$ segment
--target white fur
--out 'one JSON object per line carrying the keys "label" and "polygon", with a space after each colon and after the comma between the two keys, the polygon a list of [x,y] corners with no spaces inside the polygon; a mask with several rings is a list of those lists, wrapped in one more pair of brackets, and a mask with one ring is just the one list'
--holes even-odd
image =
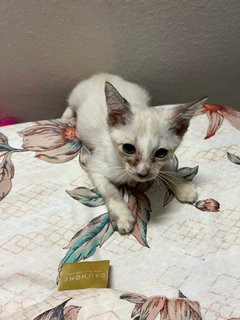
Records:
{"label": "white fur", "polygon": [[[77,133],[82,140],[87,142],[90,147],[94,148],[97,142],[102,143],[102,137],[106,135],[107,127],[106,121],[107,111],[106,102],[104,92],[105,81],[110,82],[113,86],[117,88],[121,95],[128,100],[132,107],[137,106],[144,106],[148,105],[150,99],[148,93],[137,85],[124,80],[119,76],[108,74],[97,74],[86,80],[81,82],[74,88],[69,97],[68,101],[70,108],[73,112],[72,114],[76,113],[78,118],[77,125]],[[69,109],[68,107],[63,115],[63,118],[69,118]]]}
{"label": "white fur", "polygon": [[[99,74],[79,83],[73,90],[68,99],[69,106],[61,117],[65,120],[77,115],[77,135],[87,147],[91,149],[93,153],[88,162],[88,169],[89,175],[96,187],[102,195],[111,214],[112,220],[116,225],[120,233],[129,233],[133,227],[134,222],[131,214],[127,206],[115,185],[119,184],[150,180],[156,178],[161,168],[168,163],[182,138],[175,134],[169,129],[176,114],[175,108],[149,107],[149,95],[146,90],[133,83],[124,80],[118,76],[107,74]],[[130,109],[133,115],[127,124],[111,128],[107,122],[107,111],[106,98],[104,93],[104,89],[106,81],[112,84],[123,97],[128,101]],[[122,144],[129,143],[135,145],[141,154],[141,161],[133,167],[122,154]],[[154,153],[158,148],[164,148],[169,150],[168,155],[163,159],[156,161],[152,161]],[[190,202],[196,199],[196,192],[194,192],[192,187],[188,183],[188,193],[191,188]],[[179,200],[188,201],[186,192],[181,193],[176,190]],[[150,171],[147,178],[140,178],[139,174]]]}

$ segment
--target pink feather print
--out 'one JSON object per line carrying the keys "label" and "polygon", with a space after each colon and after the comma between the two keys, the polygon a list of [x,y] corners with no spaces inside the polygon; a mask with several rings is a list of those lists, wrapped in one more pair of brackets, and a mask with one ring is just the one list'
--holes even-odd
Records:
{"label": "pink feather print", "polygon": [[190,320],[202,320],[200,306],[198,302],[190,300],[181,293],[178,298],[173,299],[169,299],[163,296],[154,296],[148,298],[144,296],[136,294],[127,293],[120,296],[120,299],[126,300],[130,302],[136,304],[131,314],[131,318],[145,320],[155,320],[159,314],[161,320],[183,320],[181,319]]}
{"label": "pink feather print", "polygon": [[207,139],[215,135],[216,131],[220,128],[225,118],[232,126],[239,130],[240,130],[240,112],[234,109],[229,107],[225,107],[220,105],[214,104],[205,103],[200,111],[197,112],[196,115],[208,114],[207,115],[209,122],[209,124],[205,138],[206,139]]}
{"label": "pink feather print", "polygon": [[135,224],[133,229],[131,233],[136,238],[138,242],[144,246],[149,247],[146,238],[147,229],[147,225],[150,219],[151,206],[149,200],[144,193],[140,192],[138,192],[134,189],[129,187],[124,187],[122,193],[126,195],[125,199],[128,203],[128,206],[135,220]]}

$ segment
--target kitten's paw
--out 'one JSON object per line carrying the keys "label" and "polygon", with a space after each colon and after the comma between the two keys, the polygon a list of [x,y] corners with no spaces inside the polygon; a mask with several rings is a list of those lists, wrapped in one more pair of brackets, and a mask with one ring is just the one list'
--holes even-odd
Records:
{"label": "kitten's paw", "polygon": [[120,217],[117,222],[117,228],[119,233],[123,235],[125,234],[129,234],[133,229],[135,222],[132,216],[128,216],[130,217]]}
{"label": "kitten's paw", "polygon": [[194,203],[197,201],[198,197],[197,191],[195,189],[193,185],[194,184],[183,184],[176,190],[175,191],[175,195],[180,202],[193,203]]}
{"label": "kitten's paw", "polygon": [[132,216],[131,212],[127,206],[126,203],[122,202],[121,203],[117,203],[111,204],[110,215],[111,221],[112,223],[117,229],[120,234],[129,234],[132,230],[134,226],[135,222],[134,218]]}

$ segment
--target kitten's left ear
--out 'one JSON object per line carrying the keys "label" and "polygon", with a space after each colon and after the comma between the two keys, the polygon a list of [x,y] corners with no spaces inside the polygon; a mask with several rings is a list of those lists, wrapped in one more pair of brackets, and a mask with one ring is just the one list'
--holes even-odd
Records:
{"label": "kitten's left ear", "polygon": [[107,108],[107,122],[110,127],[115,127],[119,126],[124,125],[131,120],[132,116],[132,113],[129,107],[129,105],[127,101],[120,94],[109,82],[105,82],[105,93]]}
{"label": "kitten's left ear", "polygon": [[177,108],[176,109],[176,113],[175,117],[172,122],[172,124],[169,129],[171,131],[177,135],[178,136],[182,137],[186,132],[189,126],[190,121],[196,112],[198,110],[202,107],[207,100],[207,96],[203,98],[194,102],[182,105]]}

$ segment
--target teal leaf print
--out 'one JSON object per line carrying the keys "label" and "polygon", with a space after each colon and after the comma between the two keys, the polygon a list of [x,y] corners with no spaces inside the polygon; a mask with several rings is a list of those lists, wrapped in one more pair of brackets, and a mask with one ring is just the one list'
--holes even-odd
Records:
{"label": "teal leaf print", "polygon": [[[93,219],[83,228],[75,234],[65,249],[68,249],[67,253],[60,263],[59,266],[59,275],[64,263],[72,263],[87,259],[95,253],[98,246],[101,247],[103,243],[109,239],[114,232],[115,229],[111,222],[109,214],[105,213]],[[135,220],[135,225],[132,231],[132,234],[140,244],[146,247],[149,247],[146,239],[147,233],[147,227],[150,217],[151,208],[149,200],[144,193],[132,188],[126,186],[119,188],[130,209]],[[95,189],[78,188],[72,191],[74,191],[71,196],[88,206],[96,206],[96,202],[100,201],[98,198],[99,194]],[[95,201],[95,196],[98,200]],[[75,190],[77,190],[75,194]],[[58,282],[59,276],[57,280]]]}
{"label": "teal leaf print", "polygon": [[88,225],[75,234],[66,248],[69,248],[65,256],[60,263],[59,268],[60,272],[64,263],[73,263],[79,261],[84,260],[91,256],[96,252],[96,248],[99,246],[101,247],[102,245],[115,231],[112,224],[108,212],[97,217],[90,221]]}
{"label": "teal leaf print", "polygon": [[26,150],[21,149],[17,149],[12,147],[8,144],[8,138],[2,133],[0,133],[0,155],[3,152],[21,152]]}
{"label": "teal leaf print", "polygon": [[[148,247],[147,238],[146,240],[147,230],[147,225],[150,219],[151,206],[149,200],[142,190],[147,191],[151,186],[147,184],[137,184],[136,188],[127,187],[129,186],[120,187],[120,190],[123,195],[123,197],[128,204],[128,206],[136,222],[133,231],[130,233],[136,238],[138,242],[144,246]],[[100,206],[105,204],[103,199],[96,189],[89,189],[84,187],[80,187],[71,191],[67,191],[69,195],[83,204],[90,207],[95,207]]]}
{"label": "teal leaf print", "polygon": [[85,187],[79,187],[71,191],[67,191],[67,192],[70,196],[84,205],[88,206],[89,207],[97,207],[103,205],[104,205],[104,201],[101,195],[95,190],[97,189],[89,189]]}
{"label": "teal leaf print", "polygon": [[13,148],[8,145],[4,144],[0,144],[0,154],[2,152],[6,152],[7,150],[7,152],[15,150]]}

